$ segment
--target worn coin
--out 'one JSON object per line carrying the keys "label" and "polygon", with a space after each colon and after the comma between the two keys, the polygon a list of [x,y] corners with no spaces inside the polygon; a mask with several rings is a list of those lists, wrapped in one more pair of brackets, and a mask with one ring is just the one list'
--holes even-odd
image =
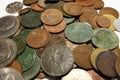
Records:
{"label": "worn coin", "polygon": [[5,68],[0,68],[0,79],[3,80],[24,80],[23,77],[16,69],[8,67],[3,67]]}
{"label": "worn coin", "polygon": [[39,0],[23,0],[23,4],[26,5],[30,5],[38,1]]}
{"label": "worn coin", "polygon": [[6,7],[6,11],[9,13],[15,13],[22,9],[23,5],[21,2],[16,1],[14,2],[13,2],[7,5]]}
{"label": "worn coin", "polygon": [[72,53],[65,45],[61,44],[57,44],[50,46],[45,49],[41,57],[41,65],[43,70],[48,74],[52,76],[61,76],[67,73],[69,72],[67,71],[70,71],[74,63],[74,58]]}
{"label": "worn coin", "polygon": [[25,9],[21,9],[19,12],[20,15],[24,14],[30,11],[32,9],[30,8],[23,8]]}
{"label": "worn coin", "polygon": [[103,0],[95,0],[95,2],[92,6],[96,9],[100,9],[104,7],[104,3]]}
{"label": "worn coin", "polygon": [[115,19],[113,23],[116,30],[120,32],[120,19]]}
{"label": "worn coin", "polygon": [[44,11],[45,9],[46,8],[42,8],[42,7],[37,4],[39,3],[33,3],[35,4],[31,4],[31,8],[36,11]]}
{"label": "worn coin", "polygon": [[47,0],[38,0],[38,5],[43,8],[46,8],[47,6],[45,2]]}
{"label": "worn coin", "polygon": [[75,19],[75,17],[71,17],[71,18],[64,17],[64,19],[66,22],[66,24],[68,24],[72,23]]}

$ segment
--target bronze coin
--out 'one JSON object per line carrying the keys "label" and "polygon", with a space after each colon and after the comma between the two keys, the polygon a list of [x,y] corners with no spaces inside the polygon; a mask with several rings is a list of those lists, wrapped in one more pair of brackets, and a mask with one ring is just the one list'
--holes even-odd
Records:
{"label": "bronze coin", "polygon": [[52,25],[45,25],[44,23],[43,27],[48,31],[52,33],[58,33],[64,30],[66,26],[66,24],[65,20],[62,20],[62,22],[56,25],[50,26]]}
{"label": "bronze coin", "polygon": [[120,54],[120,50],[119,46],[114,49],[112,50],[118,57]]}
{"label": "bronze coin", "polygon": [[90,6],[88,7],[83,7],[83,11],[85,12],[88,11],[96,13],[99,13],[96,11],[97,10]]}
{"label": "bronze coin", "polygon": [[44,11],[45,9],[46,8],[42,8],[42,7],[37,4],[39,3],[33,3],[32,5],[31,3],[31,8],[36,11]]}
{"label": "bronze coin", "polygon": [[118,56],[115,62],[115,69],[118,75],[120,76],[120,56]]}
{"label": "bronze coin", "polygon": [[43,12],[42,13],[40,17],[42,22],[47,25],[54,25],[58,24],[63,20],[63,16],[61,12],[62,11],[60,11],[57,9],[48,9]]}
{"label": "bronze coin", "polygon": [[92,68],[92,66],[90,62],[90,56],[93,50],[93,48],[89,46],[85,45],[87,44],[83,44],[78,46],[74,49],[73,54],[74,52],[75,62],[76,64],[83,68],[88,69]]}
{"label": "bronze coin", "polygon": [[39,0],[23,0],[23,4],[26,5],[30,5],[38,1]]}
{"label": "bronze coin", "polygon": [[35,48],[39,48],[45,46],[49,41],[49,33],[44,29],[39,28],[32,30],[28,35],[26,39],[26,43],[31,47]]}
{"label": "bronze coin", "polygon": [[94,7],[96,9],[100,9],[104,7],[104,3],[103,0],[95,0],[95,3],[91,6]]}
{"label": "bronze coin", "polygon": [[104,16],[99,16],[98,20],[97,18],[97,23],[100,27],[105,28],[107,28],[111,26],[111,22],[110,19]]}
{"label": "bronze coin", "polygon": [[115,69],[115,62],[117,57],[114,52],[110,51],[104,51],[100,53],[97,57],[96,61],[96,65],[99,71],[105,75],[109,77],[115,77],[117,75]]}
{"label": "bronze coin", "polygon": [[109,7],[105,7],[103,8],[99,11],[100,16],[101,15],[106,14],[110,14],[117,18],[119,17],[119,13],[116,9]]}
{"label": "bronze coin", "polygon": [[30,8],[25,8],[19,11],[20,16],[21,15],[26,13],[30,11],[32,9]]}

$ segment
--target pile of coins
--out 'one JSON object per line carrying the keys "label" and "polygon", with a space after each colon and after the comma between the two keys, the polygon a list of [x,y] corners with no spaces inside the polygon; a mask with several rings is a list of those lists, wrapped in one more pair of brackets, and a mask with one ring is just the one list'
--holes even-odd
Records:
{"label": "pile of coins", "polygon": [[[17,1],[11,3],[6,6],[6,12],[11,14],[15,13],[19,13],[18,16],[7,15],[0,18],[0,79],[3,80],[45,80],[43,79],[52,80],[120,80],[120,50],[118,45],[119,43],[119,39],[115,32],[116,31],[120,32],[120,24],[119,13],[116,9],[109,7],[104,7],[104,2],[101,0],[23,0],[23,3]],[[27,6],[27,8],[23,8],[23,5]]]}

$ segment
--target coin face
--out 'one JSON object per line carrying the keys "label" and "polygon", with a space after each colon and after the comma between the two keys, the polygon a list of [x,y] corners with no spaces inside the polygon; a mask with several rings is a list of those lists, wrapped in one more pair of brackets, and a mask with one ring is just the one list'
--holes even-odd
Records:
{"label": "coin face", "polygon": [[74,58],[72,53],[65,45],[59,44],[55,44],[57,45],[53,45],[46,48],[43,53],[41,57],[41,65],[43,70],[48,74],[52,76],[61,76],[65,74],[69,71],[70,71],[74,63]]}
{"label": "coin face", "polygon": [[17,1],[13,2],[7,5],[6,7],[6,11],[9,13],[15,13],[19,11],[21,8],[22,10],[23,4],[20,2]]}
{"label": "coin face", "polygon": [[0,67],[4,67],[11,63],[16,57],[17,51],[17,46],[15,42],[11,39],[7,38],[1,38],[0,41]]}
{"label": "coin face", "polygon": [[8,67],[3,67],[5,68],[0,68],[0,79],[3,80],[24,80],[22,76],[16,69]]}

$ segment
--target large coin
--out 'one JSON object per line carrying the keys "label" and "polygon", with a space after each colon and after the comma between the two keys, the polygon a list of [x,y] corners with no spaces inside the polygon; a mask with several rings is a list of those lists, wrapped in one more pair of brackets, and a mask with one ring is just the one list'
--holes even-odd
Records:
{"label": "large coin", "polygon": [[52,76],[61,76],[65,74],[69,71],[70,71],[74,63],[74,58],[72,53],[65,45],[59,44],[55,44],[57,45],[53,45],[46,48],[43,53],[41,57],[41,65],[43,70],[48,74]]}
{"label": "large coin", "polygon": [[15,42],[11,39],[7,38],[1,38],[0,41],[0,67],[3,67],[8,65],[9,64],[15,59],[17,51],[17,46]]}
{"label": "large coin", "polygon": [[5,68],[0,68],[0,80],[24,80],[22,76],[16,69],[8,67],[3,67]]}

